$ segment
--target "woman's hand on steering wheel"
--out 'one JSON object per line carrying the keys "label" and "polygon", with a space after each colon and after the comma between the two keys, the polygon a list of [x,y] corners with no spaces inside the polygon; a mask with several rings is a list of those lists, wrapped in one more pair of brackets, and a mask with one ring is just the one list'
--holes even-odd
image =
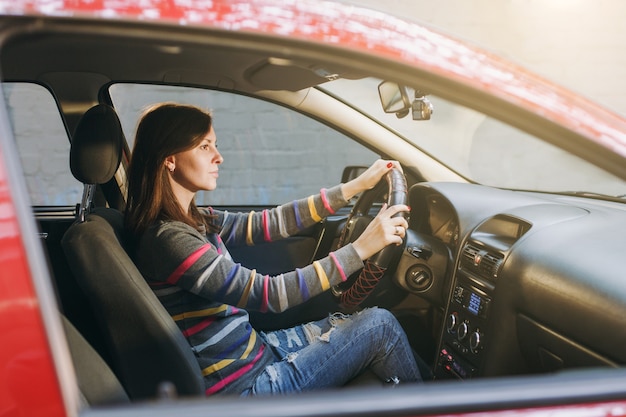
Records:
{"label": "woman's hand on steering wheel", "polygon": [[348,201],[353,197],[361,192],[369,190],[375,187],[388,172],[395,168],[401,172],[402,170],[400,163],[396,161],[379,159],[372,164],[369,168],[356,178],[342,185],[342,194],[346,201]]}
{"label": "woman's hand on steering wheel", "polygon": [[[363,302],[375,288],[389,268],[390,263],[397,254],[405,236],[408,225],[407,220],[409,209],[407,205],[408,192],[406,179],[399,164],[393,161],[378,160],[357,179],[344,184],[344,197],[352,198],[351,192],[363,192],[353,207],[338,242],[338,248],[350,242],[364,263],[364,267],[356,278],[331,288],[342,306],[348,309],[354,309]],[[385,190],[387,202],[372,221],[369,215],[369,209]],[[377,177],[378,184],[371,185]]]}
{"label": "woman's hand on steering wheel", "polygon": [[398,245],[402,244],[408,225],[407,220],[402,216],[397,216],[398,213],[405,212],[409,212],[409,207],[403,204],[394,205],[389,207],[385,204],[376,216],[359,237],[353,243],[353,247],[362,260],[366,260],[387,246],[393,244]]}

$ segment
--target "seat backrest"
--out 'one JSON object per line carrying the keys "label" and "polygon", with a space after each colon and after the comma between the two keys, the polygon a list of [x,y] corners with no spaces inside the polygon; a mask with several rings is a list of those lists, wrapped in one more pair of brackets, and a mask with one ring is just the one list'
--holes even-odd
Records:
{"label": "seat backrest", "polygon": [[[63,236],[61,244],[71,270],[95,312],[111,356],[111,366],[131,399],[142,399],[155,398],[163,384],[172,384],[180,396],[204,395],[204,384],[199,365],[188,343],[173,320],[149,287],[127,252],[123,216],[120,211],[110,208],[92,208],[90,201],[84,212]],[[109,181],[117,169],[122,151],[119,141],[123,136],[117,116],[111,106],[99,105],[88,111],[78,125],[71,147],[72,172],[79,181],[101,184]],[[99,156],[106,160],[96,162]]]}
{"label": "seat backrest", "polygon": [[97,318],[112,357],[112,367],[132,399],[156,398],[162,383],[173,383],[179,396],[204,395],[204,384],[199,365],[188,343],[171,317],[154,294],[128,255],[123,245],[124,235],[123,216],[118,210],[107,208],[96,208],[87,215],[84,222],[72,225],[63,237],[62,244],[70,266],[80,285],[97,314]]}

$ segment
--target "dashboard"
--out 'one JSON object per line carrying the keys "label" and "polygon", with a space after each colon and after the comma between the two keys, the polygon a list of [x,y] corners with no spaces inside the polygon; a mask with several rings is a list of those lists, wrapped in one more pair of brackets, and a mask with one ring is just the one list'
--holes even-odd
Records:
{"label": "dashboard", "polygon": [[617,367],[626,363],[626,276],[626,232],[626,204],[551,194],[509,191],[471,184],[451,183],[420,183],[409,189],[409,201],[412,211],[405,247],[394,275],[394,281],[405,290],[429,302],[440,317],[434,373],[437,379],[466,379],[489,376],[552,372],[571,368],[601,366]]}
{"label": "dashboard", "polygon": [[457,216],[453,208],[450,204],[443,196],[436,194],[431,194],[426,198],[424,202],[426,206],[423,211],[426,215],[428,229],[433,236],[452,248],[456,247],[458,243],[459,233],[459,225]]}

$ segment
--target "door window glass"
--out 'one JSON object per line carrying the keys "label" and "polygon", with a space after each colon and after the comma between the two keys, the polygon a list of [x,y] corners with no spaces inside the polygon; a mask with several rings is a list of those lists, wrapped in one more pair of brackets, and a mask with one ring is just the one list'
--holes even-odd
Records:
{"label": "door window glass", "polygon": [[82,186],[72,175],[69,168],[69,158],[70,142],[58,108],[50,92],[40,85],[27,83],[3,83],[2,87],[12,128],[31,201],[34,206],[72,206],[79,202],[82,194]]}
{"label": "door window glass", "polygon": [[131,147],[137,123],[143,110],[154,103],[168,101],[197,105],[212,112],[219,150],[224,158],[216,191],[198,193],[197,204],[217,206],[224,205],[276,205],[319,192],[321,187],[329,187],[340,182],[343,168],[348,165],[369,165],[377,158],[376,154],[342,134],[308,117],[275,104],[246,96],[217,91],[166,86],[121,84],[112,86],[110,92],[114,106],[120,116],[126,137]]}

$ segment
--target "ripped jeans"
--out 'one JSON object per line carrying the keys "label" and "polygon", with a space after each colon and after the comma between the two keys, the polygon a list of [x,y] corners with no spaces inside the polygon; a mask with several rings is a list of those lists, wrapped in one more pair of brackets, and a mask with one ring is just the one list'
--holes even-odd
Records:
{"label": "ripped jeans", "polygon": [[393,383],[404,382],[420,382],[422,379],[414,356],[405,333],[393,315],[385,309],[369,308],[352,315],[334,314],[325,319],[301,325],[288,329],[274,331],[260,334],[274,353],[276,361],[267,367],[257,378],[251,388],[243,392],[242,396],[253,395],[287,393],[342,386],[368,368],[382,380]]}

